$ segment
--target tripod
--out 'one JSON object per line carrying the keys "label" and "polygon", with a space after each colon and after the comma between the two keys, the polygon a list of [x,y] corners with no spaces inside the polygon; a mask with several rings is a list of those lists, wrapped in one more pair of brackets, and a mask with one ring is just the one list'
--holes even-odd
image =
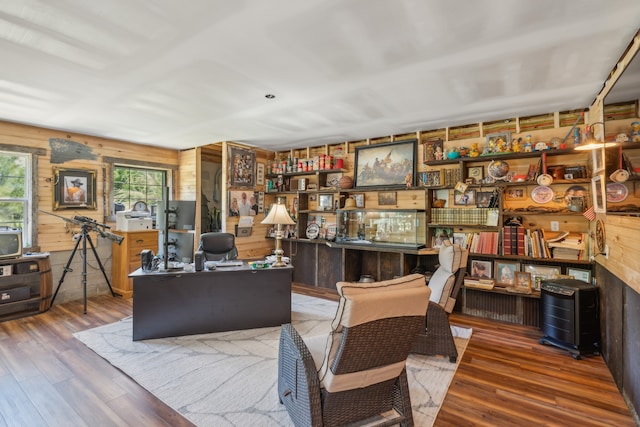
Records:
{"label": "tripod", "polygon": [[112,296],[116,296],[112,288],[109,280],[92,241],[89,232],[92,228],[89,224],[83,224],[81,228],[82,232],[79,239],[77,241],[66,265],[55,292],[51,300],[51,306],[53,306],[54,301],[67,273],[73,271],[70,266],[81,241],[82,243],[82,258],[83,262],[82,271],[82,281],[84,297],[84,314],[87,314],[87,290],[86,286],[87,282],[87,240],[91,248],[111,292]]}

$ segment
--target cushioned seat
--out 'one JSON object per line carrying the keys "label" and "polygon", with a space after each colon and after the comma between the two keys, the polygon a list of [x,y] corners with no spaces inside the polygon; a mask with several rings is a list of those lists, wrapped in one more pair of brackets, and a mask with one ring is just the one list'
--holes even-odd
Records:
{"label": "cushioned seat", "polygon": [[236,259],[238,255],[237,249],[235,245],[235,237],[232,233],[214,232],[210,232],[201,234],[198,250],[203,252],[206,260],[210,261],[229,260]]}
{"label": "cushioned seat", "polygon": [[413,425],[413,421],[405,365],[410,350],[417,336],[423,329],[431,291],[427,286],[423,275],[415,274],[383,282],[365,283],[338,282],[337,287],[340,297],[339,305],[329,334],[302,339],[290,323],[282,326],[280,343],[278,383],[278,395],[296,426],[342,426],[362,421],[376,419],[381,414],[388,414],[379,425]]}

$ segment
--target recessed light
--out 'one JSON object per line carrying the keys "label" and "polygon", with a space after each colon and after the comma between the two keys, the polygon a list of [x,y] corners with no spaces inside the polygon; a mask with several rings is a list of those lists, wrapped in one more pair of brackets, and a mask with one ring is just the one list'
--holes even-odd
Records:
{"label": "recessed light", "polygon": [[270,99],[274,99],[275,97],[275,95],[271,94],[267,94],[266,93],[265,98]]}

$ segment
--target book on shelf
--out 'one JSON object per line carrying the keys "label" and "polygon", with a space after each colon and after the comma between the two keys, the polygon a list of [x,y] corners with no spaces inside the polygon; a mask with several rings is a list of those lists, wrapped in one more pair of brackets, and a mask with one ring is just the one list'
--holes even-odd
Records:
{"label": "book on shelf", "polygon": [[489,289],[493,289],[495,282],[493,279],[483,279],[471,277],[464,277],[464,286],[470,288]]}

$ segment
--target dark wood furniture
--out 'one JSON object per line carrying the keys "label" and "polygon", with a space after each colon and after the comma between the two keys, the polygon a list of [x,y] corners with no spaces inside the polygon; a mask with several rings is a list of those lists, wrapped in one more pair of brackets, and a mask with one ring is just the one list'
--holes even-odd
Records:
{"label": "dark wood furniture", "polygon": [[0,259],[0,266],[4,266],[3,274],[0,278],[0,321],[23,317],[43,312],[49,309],[51,301],[52,289],[52,275],[49,254],[35,254],[12,259]]}
{"label": "dark wood furniture", "polygon": [[133,341],[137,340],[264,327],[277,326],[291,321],[291,280],[293,267],[259,269],[254,270],[245,264],[240,267],[220,267],[213,271],[187,272],[182,271],[156,272],[146,273],[139,269],[129,275],[133,280]]}

